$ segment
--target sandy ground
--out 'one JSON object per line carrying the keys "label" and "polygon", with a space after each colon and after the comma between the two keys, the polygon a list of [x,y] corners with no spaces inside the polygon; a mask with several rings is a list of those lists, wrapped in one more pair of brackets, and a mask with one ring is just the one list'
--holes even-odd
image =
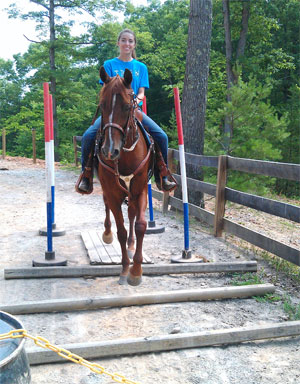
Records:
{"label": "sandy ground", "polygon": [[[3,268],[22,266],[30,267],[33,259],[44,255],[46,250],[46,238],[38,235],[38,230],[46,225],[45,174],[42,162],[36,165],[15,159],[0,160],[0,207],[1,217],[0,258],[1,262],[0,281],[1,288],[0,293],[1,304],[56,298],[77,298],[197,288],[229,286],[235,277],[229,274],[164,276],[152,277],[144,276],[140,287],[118,286],[117,277],[56,279],[4,280]],[[251,298],[217,301],[182,303],[60,313],[25,315],[17,316],[29,333],[45,337],[55,344],[76,343],[170,334],[175,328],[182,333],[255,325],[271,324],[288,320],[281,301],[271,302],[260,302]],[[269,383],[300,383],[299,361],[300,353],[300,337],[253,342],[234,345],[189,349],[178,351],[97,360],[107,371],[120,373],[128,379],[145,384],[155,383],[174,384]],[[69,266],[90,265],[80,234],[82,230],[103,228],[104,212],[100,186],[96,184],[94,193],[89,196],[81,196],[73,191],[77,176],[74,172],[56,169],[56,223],[59,228],[66,230],[66,236],[54,238],[55,255],[67,258]],[[158,225],[165,225],[166,231],[162,234],[145,236],[144,249],[156,264],[170,262],[172,256],[181,254],[183,247],[183,223],[180,215],[172,212],[165,216],[155,210],[155,219]],[[190,233],[190,241],[193,254],[206,256],[210,262],[248,260],[255,258],[255,254],[223,239],[213,238],[206,227],[193,223]],[[70,363],[31,367],[32,384],[83,384],[114,383],[108,376],[93,373],[87,368]],[[296,306],[300,301],[298,286],[281,276],[276,282],[276,296],[288,295]],[[274,282],[275,271],[269,268],[263,260],[258,260],[260,277],[265,282]],[[35,345],[27,339],[25,348],[30,349]]]}

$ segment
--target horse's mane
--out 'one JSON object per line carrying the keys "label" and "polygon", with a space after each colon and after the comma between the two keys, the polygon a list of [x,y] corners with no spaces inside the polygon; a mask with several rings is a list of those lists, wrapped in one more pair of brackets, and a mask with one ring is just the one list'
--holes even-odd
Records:
{"label": "horse's mane", "polygon": [[115,94],[119,94],[122,98],[125,103],[129,103],[130,101],[130,97],[128,93],[128,88],[125,87],[123,80],[118,74],[116,77],[111,78],[111,79],[108,83],[104,85],[100,93],[100,103],[104,101],[105,100],[107,104],[107,105],[111,105],[112,101],[112,95]]}

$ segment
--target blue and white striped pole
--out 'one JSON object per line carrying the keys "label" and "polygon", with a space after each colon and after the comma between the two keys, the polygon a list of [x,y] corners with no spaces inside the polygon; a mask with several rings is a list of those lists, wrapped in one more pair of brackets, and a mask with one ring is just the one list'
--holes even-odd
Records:
{"label": "blue and white striped pole", "polygon": [[[149,215],[149,219],[150,219],[147,224],[146,234],[151,234],[162,233],[165,231],[165,227],[161,226],[157,226],[155,221],[154,218],[153,208],[152,195],[152,189],[151,178],[148,182],[148,195]],[[146,96],[145,95],[142,106],[142,110],[146,115],[147,113]]]}
{"label": "blue and white striped pole", "polygon": [[[189,218],[188,197],[187,188],[186,169],[185,160],[184,141],[183,136],[182,121],[180,104],[179,91],[177,87],[174,90],[174,94],[175,108],[177,124],[178,138],[179,154],[181,175],[182,191],[183,206],[184,216],[184,249],[182,252],[182,259],[191,259],[191,252],[189,248]],[[171,260],[176,261],[180,262],[180,260]]]}

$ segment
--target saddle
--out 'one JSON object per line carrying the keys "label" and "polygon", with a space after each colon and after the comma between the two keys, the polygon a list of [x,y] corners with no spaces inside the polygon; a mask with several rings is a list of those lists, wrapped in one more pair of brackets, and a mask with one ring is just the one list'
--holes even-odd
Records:
{"label": "saddle", "polygon": [[[148,171],[148,182],[154,174],[154,169],[157,169],[159,173],[161,185],[162,185],[162,178],[168,176],[176,183],[176,181],[167,167],[166,163],[165,163],[159,147],[155,142],[145,126],[141,123],[142,119],[142,112],[136,108],[135,112],[134,119],[139,128],[142,133],[144,138],[147,145],[147,149],[152,150],[154,154],[152,163]],[[92,147],[88,159],[87,164],[84,170],[80,175],[75,186],[76,193],[84,194],[91,194],[93,191],[93,180],[94,168],[97,168],[98,162],[97,155],[102,143],[101,129],[99,129],[97,133],[95,142]],[[89,187],[88,191],[82,191],[79,186],[84,177],[89,180]]]}

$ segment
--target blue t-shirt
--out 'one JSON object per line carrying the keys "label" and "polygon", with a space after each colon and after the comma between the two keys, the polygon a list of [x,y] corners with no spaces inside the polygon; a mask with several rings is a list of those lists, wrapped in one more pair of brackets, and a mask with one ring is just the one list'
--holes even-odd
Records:
{"label": "blue t-shirt", "polygon": [[[134,59],[129,62],[125,62],[121,60],[116,57],[116,58],[108,60],[104,62],[104,67],[107,73],[110,77],[114,77],[118,74],[120,77],[124,77],[124,73],[126,68],[130,70],[133,76],[133,79],[131,85],[133,90],[135,94],[138,94],[138,89],[142,87],[149,88],[149,83],[147,66],[141,62]],[[100,78],[100,84],[104,84]]]}

